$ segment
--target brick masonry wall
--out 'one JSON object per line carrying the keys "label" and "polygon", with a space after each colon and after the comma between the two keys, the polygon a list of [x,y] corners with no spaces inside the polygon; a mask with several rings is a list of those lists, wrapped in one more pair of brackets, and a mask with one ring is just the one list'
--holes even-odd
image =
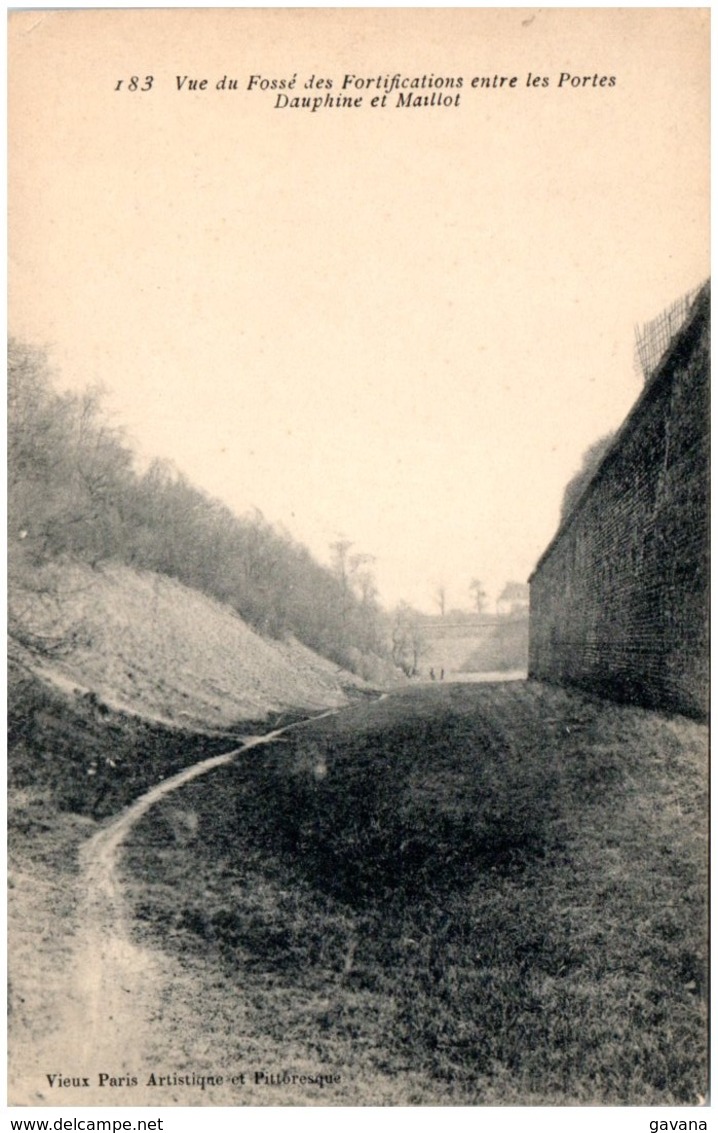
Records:
{"label": "brick masonry wall", "polygon": [[542,557],[531,578],[529,676],[557,684],[576,685],[614,699],[705,718],[708,708],[709,478],[709,321],[710,295],[708,285],[700,293],[685,324],[637,402],[580,500]]}

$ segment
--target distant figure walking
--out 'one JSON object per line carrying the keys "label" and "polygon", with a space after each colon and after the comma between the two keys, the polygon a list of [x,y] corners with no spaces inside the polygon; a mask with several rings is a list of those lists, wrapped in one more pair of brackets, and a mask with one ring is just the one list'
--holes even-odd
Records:
{"label": "distant figure walking", "polygon": [[430,679],[435,682],[436,676],[433,667],[431,668],[430,669]]}
{"label": "distant figure walking", "polygon": [[444,679],[445,671],[444,673],[444,668],[441,668],[440,675],[440,680],[443,681]]}

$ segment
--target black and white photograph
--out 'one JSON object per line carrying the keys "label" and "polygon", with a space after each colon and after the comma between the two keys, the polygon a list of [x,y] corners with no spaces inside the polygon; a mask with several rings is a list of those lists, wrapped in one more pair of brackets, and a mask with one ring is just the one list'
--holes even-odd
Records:
{"label": "black and white photograph", "polygon": [[710,200],[709,191],[709,8],[158,8],[18,9],[9,12],[7,549],[8,697],[8,1107],[27,1108],[242,1107],[650,1108],[651,1128],[708,1128],[708,877]]}

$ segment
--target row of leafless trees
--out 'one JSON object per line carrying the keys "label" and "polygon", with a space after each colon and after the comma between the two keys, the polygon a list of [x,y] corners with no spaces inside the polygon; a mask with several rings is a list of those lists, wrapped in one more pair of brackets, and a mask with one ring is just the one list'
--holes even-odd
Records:
{"label": "row of leafless trees", "polygon": [[103,410],[100,390],[60,394],[54,389],[44,354],[14,340],[10,346],[8,390],[9,545],[11,572],[26,579],[34,567],[69,555],[97,566],[110,560],[169,575],[226,603],[258,630],[275,636],[292,635],[340,663],[355,667],[358,655],[388,655],[389,625],[378,604],[369,558],[354,553],[348,540],[335,543],[331,567],[322,566],[289,534],[266,521],[260,512],[239,516],[192,485],[172,465],[158,461],[139,473],[130,446]]}

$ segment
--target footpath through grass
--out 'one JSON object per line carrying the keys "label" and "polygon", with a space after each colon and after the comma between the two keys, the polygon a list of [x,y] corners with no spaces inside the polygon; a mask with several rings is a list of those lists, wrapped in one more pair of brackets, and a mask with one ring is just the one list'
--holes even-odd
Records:
{"label": "footpath through grass", "polygon": [[[430,1082],[429,1100],[459,1104],[697,1104],[706,1090],[706,819],[707,737],[705,727],[534,683],[418,687],[309,725],[168,797],[136,827],[126,861],[138,924],[169,947],[216,961],[245,987],[250,1030],[275,1044],[281,1068],[291,1070],[289,1050],[369,1076],[374,1071]],[[398,1103],[416,1101],[408,1088]]]}

